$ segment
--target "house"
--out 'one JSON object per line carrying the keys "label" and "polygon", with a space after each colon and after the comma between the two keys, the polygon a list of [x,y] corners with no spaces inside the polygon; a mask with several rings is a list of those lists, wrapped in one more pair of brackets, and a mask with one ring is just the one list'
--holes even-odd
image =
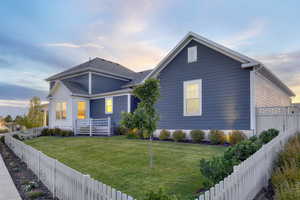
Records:
{"label": "house", "polygon": [[139,100],[132,95],[132,91],[135,86],[143,83],[146,79],[155,78],[160,80],[161,97],[156,105],[160,118],[157,132],[161,129],[181,129],[188,131],[195,129],[209,130],[213,129],[226,130],[241,130],[251,133],[256,129],[256,107],[291,106],[291,97],[296,95],[278,78],[260,62],[225,47],[190,31],[154,69],[140,72],[135,72],[119,64],[99,58],[94,59],[47,78],[50,83],[49,104],[49,126],[69,129],[73,129],[78,133],[97,134],[103,132],[103,127],[109,127],[109,131],[104,134],[112,134],[111,127],[118,126],[122,112],[132,112],[137,106]]}

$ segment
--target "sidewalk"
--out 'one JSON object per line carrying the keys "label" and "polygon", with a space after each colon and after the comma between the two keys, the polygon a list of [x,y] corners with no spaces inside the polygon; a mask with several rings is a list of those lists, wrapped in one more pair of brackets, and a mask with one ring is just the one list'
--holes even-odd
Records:
{"label": "sidewalk", "polygon": [[21,200],[21,198],[18,192],[8,171],[2,158],[1,153],[0,155],[0,200]]}

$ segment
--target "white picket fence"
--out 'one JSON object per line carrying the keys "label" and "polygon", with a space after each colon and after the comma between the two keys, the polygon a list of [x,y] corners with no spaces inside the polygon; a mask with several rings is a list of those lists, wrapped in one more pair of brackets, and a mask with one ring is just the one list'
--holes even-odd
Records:
{"label": "white picket fence", "polygon": [[253,200],[255,197],[263,188],[268,186],[268,180],[270,179],[274,162],[278,154],[283,148],[289,138],[296,134],[299,129],[299,123],[300,115],[297,113],[282,112],[284,113],[264,113],[266,112],[258,114],[257,119],[257,123],[259,123],[259,132],[271,128],[276,128],[281,131],[279,135],[260,149],[246,160],[234,167],[233,173],[201,195],[199,196],[198,200]]}
{"label": "white picket fence", "polygon": [[61,200],[133,200],[133,198],[107,185],[95,180],[88,175],[85,175],[65,165],[54,159],[47,156],[41,152],[22,142],[13,138],[9,133],[5,137],[5,142],[12,151],[23,161],[27,164],[28,168],[30,168],[52,193],[54,198],[56,197]]}

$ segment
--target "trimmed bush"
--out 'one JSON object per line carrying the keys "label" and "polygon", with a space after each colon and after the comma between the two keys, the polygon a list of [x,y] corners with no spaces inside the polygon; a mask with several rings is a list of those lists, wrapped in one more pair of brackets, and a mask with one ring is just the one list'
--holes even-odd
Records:
{"label": "trimmed bush", "polygon": [[197,143],[201,142],[204,138],[205,134],[204,131],[200,130],[192,130],[190,133],[192,140],[192,141]]}
{"label": "trimmed bush", "polygon": [[116,135],[126,135],[127,131],[128,132],[127,128],[126,128],[122,126],[117,126],[116,128],[115,126],[114,133]]}
{"label": "trimmed bush", "polygon": [[186,137],[186,133],[181,130],[177,130],[173,132],[172,137],[175,142],[177,142],[184,141]]}
{"label": "trimmed bush", "polygon": [[170,139],[170,135],[172,135],[169,133],[171,132],[165,129],[164,129],[162,130],[161,131],[159,137],[160,140],[165,140]]}
{"label": "trimmed bush", "polygon": [[219,157],[214,157],[211,159],[201,159],[200,162],[200,170],[201,174],[205,177],[204,182],[204,187],[207,189],[214,185],[216,183],[222,180],[231,173],[232,173],[233,169],[233,164],[231,160],[228,160],[221,156]]}
{"label": "trimmed bush", "polygon": [[58,133],[61,134],[58,136],[67,137],[74,136],[74,132],[70,130],[62,130]]}
{"label": "trimmed bush", "polygon": [[233,146],[228,148],[224,153],[224,158],[227,160],[232,160],[237,164],[245,160],[261,148],[261,144],[259,143],[253,142],[249,140],[245,140]]}
{"label": "trimmed bush", "polygon": [[48,128],[44,128],[41,132],[41,136],[50,136],[51,134],[50,129]]}
{"label": "trimmed bush", "polygon": [[229,133],[229,138],[228,136],[229,141],[228,142],[232,145],[234,145],[246,139],[247,138],[245,134],[241,131],[237,130],[234,130]]}
{"label": "trimmed bush", "polygon": [[224,132],[219,130],[211,130],[209,134],[209,137],[211,144],[224,144],[226,140],[226,138]]}
{"label": "trimmed bush", "polygon": [[61,136],[61,131],[63,131],[59,128],[54,128],[53,133],[52,131],[53,135],[57,136]]}
{"label": "trimmed bush", "polygon": [[135,139],[140,138],[140,133],[139,129],[135,128],[133,129],[128,130],[127,134],[127,138],[130,139]]}
{"label": "trimmed bush", "polygon": [[261,132],[261,135],[260,133],[259,138],[263,144],[265,144],[272,140],[274,138],[279,134],[279,131],[275,129],[269,129],[266,131]]}

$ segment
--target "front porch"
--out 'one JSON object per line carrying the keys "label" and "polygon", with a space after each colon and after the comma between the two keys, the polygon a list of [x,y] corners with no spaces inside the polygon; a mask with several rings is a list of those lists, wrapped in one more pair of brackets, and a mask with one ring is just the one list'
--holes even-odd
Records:
{"label": "front porch", "polygon": [[95,135],[110,136],[112,135],[111,124],[111,119],[109,116],[108,118],[90,119],[92,118],[86,119],[77,119],[75,122],[75,127],[74,134],[77,135],[87,135],[91,136]]}

